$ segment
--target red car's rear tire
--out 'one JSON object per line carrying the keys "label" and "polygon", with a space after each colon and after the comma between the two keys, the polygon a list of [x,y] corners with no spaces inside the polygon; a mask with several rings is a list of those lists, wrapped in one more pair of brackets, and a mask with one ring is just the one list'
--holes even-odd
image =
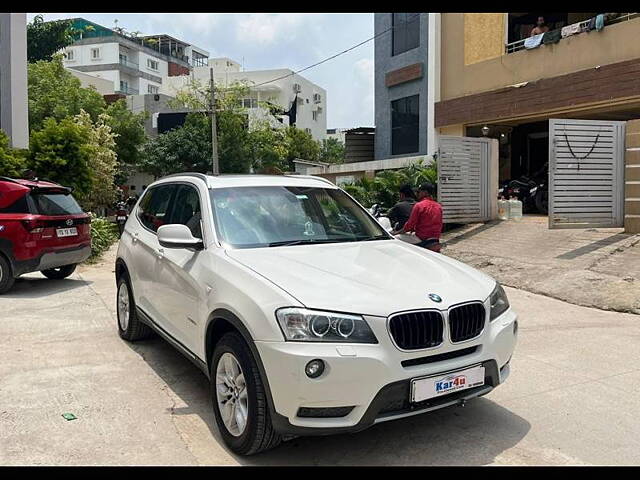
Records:
{"label": "red car's rear tire", "polygon": [[0,294],[7,292],[13,285],[15,280],[11,266],[7,259],[0,253]]}
{"label": "red car's rear tire", "polygon": [[72,265],[67,265],[51,269],[44,270],[43,269],[41,273],[46,277],[50,279],[63,279],[69,276],[74,272],[76,268],[76,264],[70,264]]}

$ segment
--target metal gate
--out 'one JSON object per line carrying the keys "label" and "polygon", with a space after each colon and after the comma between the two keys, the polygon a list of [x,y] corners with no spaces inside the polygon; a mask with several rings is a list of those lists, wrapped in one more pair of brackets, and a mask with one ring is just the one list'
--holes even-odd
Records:
{"label": "metal gate", "polygon": [[482,222],[489,220],[495,217],[497,206],[497,148],[495,154],[495,161],[493,163],[492,146],[495,140],[484,138],[445,136],[439,136],[438,174],[438,200],[443,208],[443,223],[459,223]]}
{"label": "metal gate", "polygon": [[622,227],[624,220],[624,152],[625,122],[609,121],[559,119],[549,119],[549,228]]}

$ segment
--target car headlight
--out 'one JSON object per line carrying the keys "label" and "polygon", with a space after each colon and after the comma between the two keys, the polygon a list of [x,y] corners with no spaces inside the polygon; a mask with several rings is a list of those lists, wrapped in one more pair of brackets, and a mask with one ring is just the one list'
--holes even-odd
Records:
{"label": "car headlight", "polygon": [[276,316],[287,341],[323,342],[366,343],[378,343],[374,334],[362,316],[349,314],[313,310],[291,307],[293,308],[283,308],[276,311]]}
{"label": "car headlight", "polygon": [[492,321],[502,314],[508,309],[510,305],[505,292],[501,285],[497,282],[496,286],[490,296],[490,321]]}

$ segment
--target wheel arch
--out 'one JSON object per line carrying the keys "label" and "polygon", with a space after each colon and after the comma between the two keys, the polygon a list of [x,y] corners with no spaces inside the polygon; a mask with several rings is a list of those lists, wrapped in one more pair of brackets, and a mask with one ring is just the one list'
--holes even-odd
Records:
{"label": "wheel arch", "polygon": [[210,375],[212,358],[214,349],[217,342],[225,333],[234,331],[240,334],[249,348],[257,365],[266,393],[268,407],[271,413],[275,414],[275,409],[268,379],[262,360],[250,332],[241,319],[234,313],[224,308],[220,308],[212,312],[209,317],[205,331],[205,358],[207,369],[207,375]]}

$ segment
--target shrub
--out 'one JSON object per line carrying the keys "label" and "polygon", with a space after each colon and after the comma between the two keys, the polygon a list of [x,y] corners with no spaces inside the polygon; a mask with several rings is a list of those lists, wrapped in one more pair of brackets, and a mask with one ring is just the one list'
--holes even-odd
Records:
{"label": "shrub", "polygon": [[102,217],[92,216],[91,226],[92,248],[91,257],[86,261],[89,263],[93,263],[97,262],[105,251],[118,240],[119,237],[117,225]]}

